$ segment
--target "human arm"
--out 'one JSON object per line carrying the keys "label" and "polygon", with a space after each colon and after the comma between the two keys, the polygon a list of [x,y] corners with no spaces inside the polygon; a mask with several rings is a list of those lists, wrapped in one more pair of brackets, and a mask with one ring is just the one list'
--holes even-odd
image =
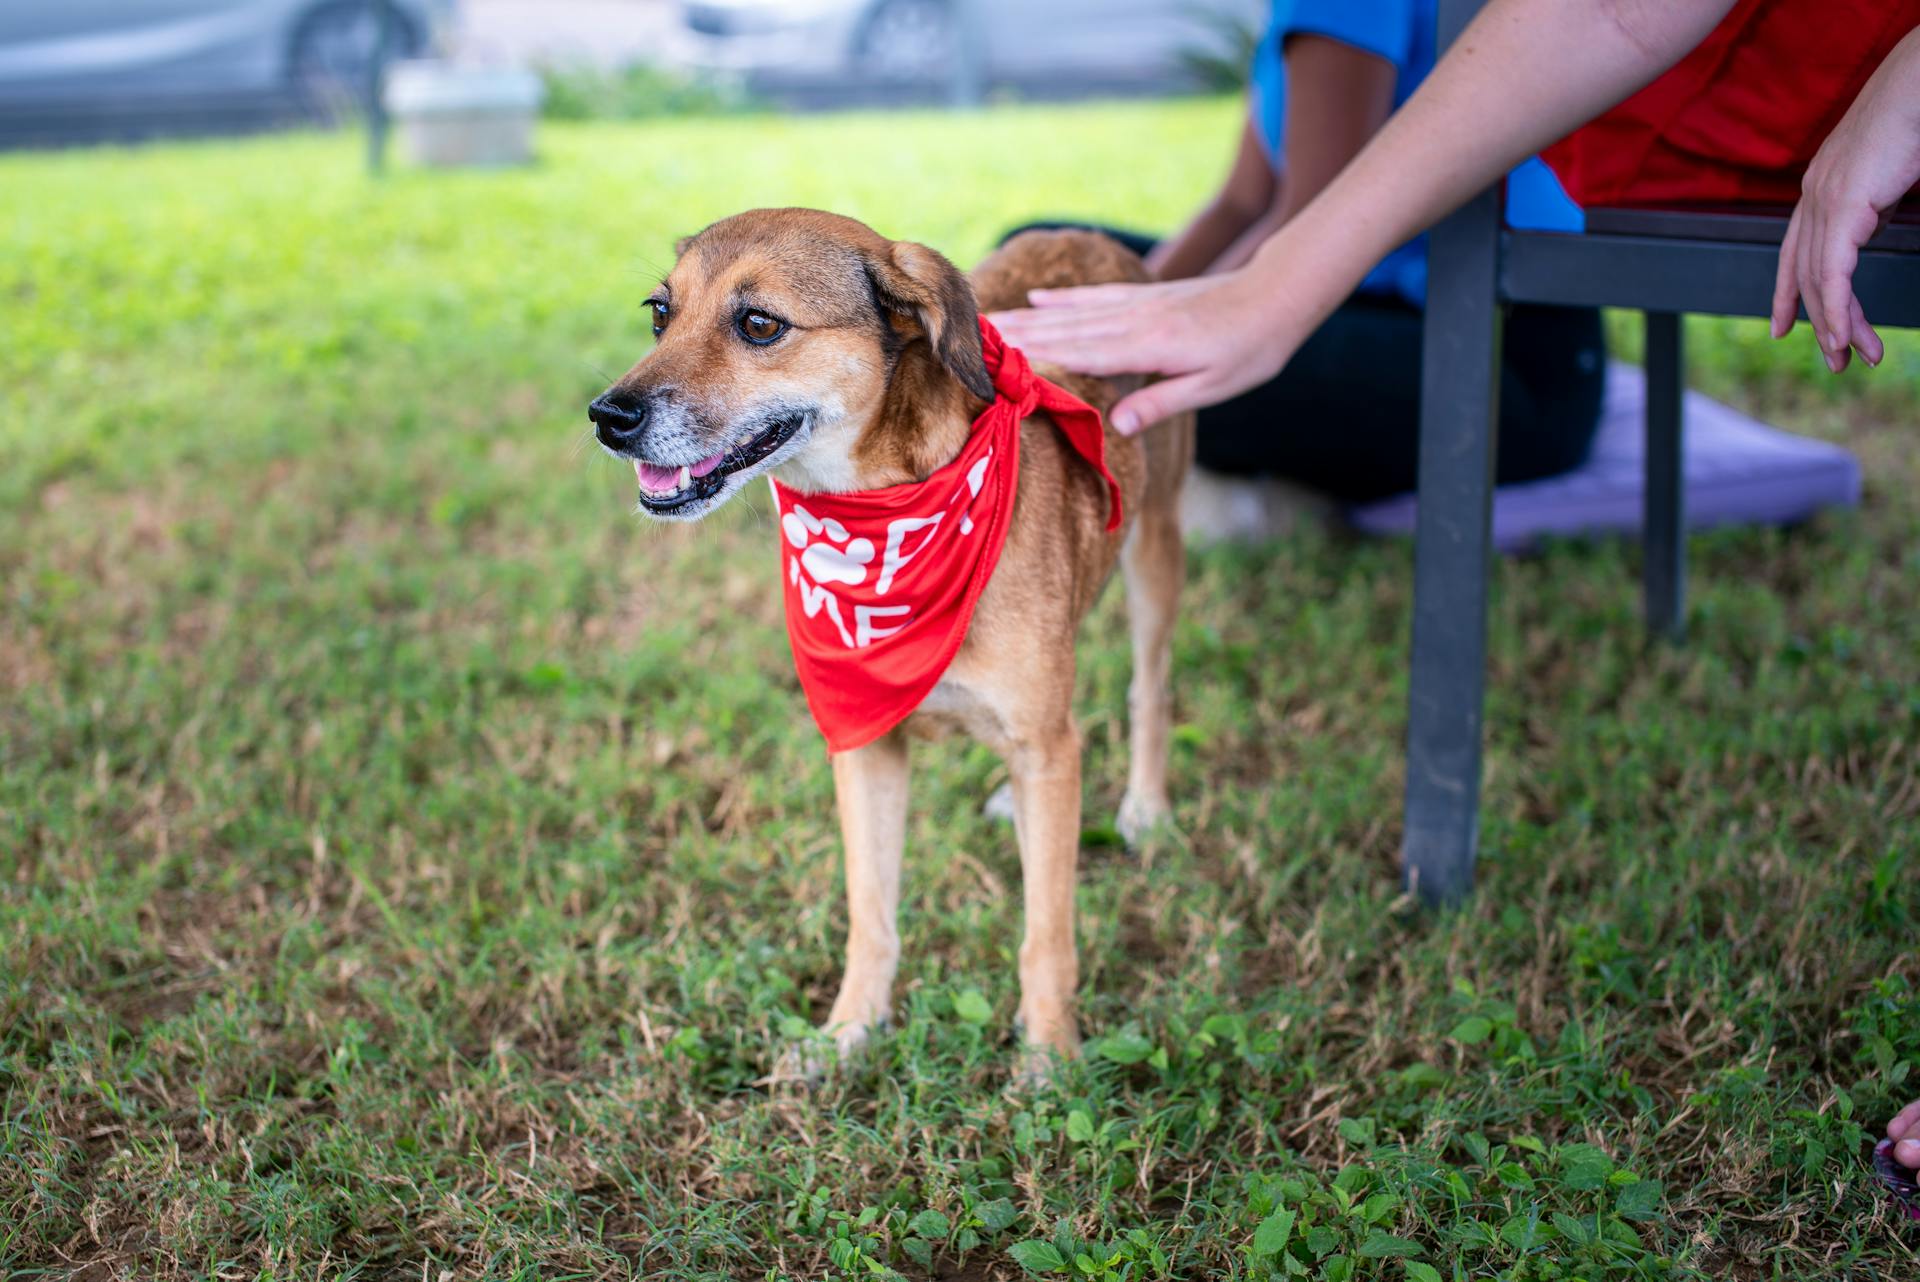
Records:
{"label": "human arm", "polygon": [[1244,120],[1234,161],[1223,186],[1182,231],[1157,245],[1145,260],[1150,271],[1161,281],[1202,275],[1278,202],[1281,187],[1270,162],[1251,110]]}
{"label": "human arm", "polygon": [[1794,326],[1797,304],[1803,300],[1826,362],[1834,373],[1844,370],[1854,349],[1872,367],[1884,357],[1884,346],[1852,291],[1852,278],[1862,246],[1885,226],[1894,208],[1920,179],[1920,28],[1899,43],[1870,78],[1810,164],[1780,253],[1772,313],[1772,333],[1783,338]]}
{"label": "human arm", "polygon": [[1283,163],[1277,176],[1251,112],[1247,119],[1235,165],[1221,191],[1182,233],[1158,246],[1146,261],[1158,280],[1173,280],[1232,270],[1247,263],[1265,240],[1316,196],[1360,150],[1390,114],[1397,73],[1393,62],[1339,40],[1307,32],[1288,37],[1284,50],[1289,107],[1282,145]]}
{"label": "human arm", "polygon": [[1223,272],[1246,265],[1269,236],[1291,219],[1328,185],[1377,132],[1390,114],[1399,71],[1390,60],[1337,39],[1303,32],[1289,36],[1284,47],[1289,105],[1282,145],[1284,182],[1280,184],[1266,210],[1210,264],[1209,272]]}
{"label": "human arm", "polygon": [[1213,404],[1270,378],[1381,258],[1543,146],[1646,84],[1697,44],[1727,12],[1733,0],[1490,0],[1415,94],[1321,193],[1262,245],[1243,268],[1201,280],[1033,292],[1034,309],[1002,313],[993,318],[1008,338],[1032,356],[1091,373],[1159,372],[1170,376],[1122,400],[1111,417],[1126,432],[1182,409]]}

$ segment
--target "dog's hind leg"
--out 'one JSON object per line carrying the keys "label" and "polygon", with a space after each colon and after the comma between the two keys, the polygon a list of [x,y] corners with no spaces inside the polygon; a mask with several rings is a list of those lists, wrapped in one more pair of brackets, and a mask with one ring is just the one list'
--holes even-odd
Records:
{"label": "dog's hind leg", "polygon": [[1024,935],[1018,956],[1021,993],[1019,1016],[1028,1050],[1027,1075],[1035,1075],[1052,1056],[1071,1057],[1079,1048],[1076,1012],[1079,973],[1075,937],[1075,898],[1081,814],[1081,740],[1069,714],[1063,712],[1056,727],[1042,734],[1016,740],[1008,754],[1022,872],[1025,918]]}
{"label": "dog's hind leg", "polygon": [[[865,746],[833,756],[832,763],[842,833],[849,922],[845,966],[839,991],[822,1028],[839,1057],[849,1057],[862,1047],[873,1029],[887,1021],[900,950],[897,915],[907,813],[909,772],[908,746],[904,732],[896,730]],[[825,1070],[825,1058],[797,1045],[784,1056],[775,1078],[815,1078]]]}
{"label": "dog's hind leg", "polygon": [[1178,499],[1192,449],[1192,417],[1184,415],[1150,429],[1148,478],[1143,499],[1122,551],[1133,664],[1129,696],[1130,737],[1128,783],[1116,824],[1131,849],[1170,817],[1167,777],[1171,715],[1171,643],[1185,568]]}

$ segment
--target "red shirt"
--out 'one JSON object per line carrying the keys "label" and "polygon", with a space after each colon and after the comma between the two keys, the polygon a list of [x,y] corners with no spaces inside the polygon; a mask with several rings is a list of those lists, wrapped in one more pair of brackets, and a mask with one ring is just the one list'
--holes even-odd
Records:
{"label": "red shirt", "polygon": [[1731,203],[1789,205],[1797,202],[1806,166],[1890,50],[1920,23],[1920,0],[1741,0],[1700,46],[1653,83],[1542,154],[1576,201],[1585,206],[1659,206]]}

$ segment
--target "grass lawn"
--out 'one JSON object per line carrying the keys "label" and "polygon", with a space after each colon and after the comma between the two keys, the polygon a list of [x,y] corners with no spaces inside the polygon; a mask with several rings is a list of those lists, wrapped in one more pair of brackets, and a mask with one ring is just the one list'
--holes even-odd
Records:
{"label": "grass lawn", "polygon": [[1863,455],[1866,505],[1793,532],[1721,532],[1695,540],[1691,644],[1649,650],[1638,626],[1635,551],[1578,542],[1500,569],[1494,612],[1482,893],[1457,915],[1409,913],[1396,883],[1410,550],[1313,534],[1258,550],[1196,550],[1177,646],[1176,837],[1135,859],[1115,847],[1127,659],[1117,591],[1102,603],[1080,646],[1088,827],[1081,889],[1085,1058],[1039,1094],[1008,1092],[1018,867],[1010,833],[977,816],[1003,768],[959,742],[917,753],[898,1019],[870,1056],[809,1096],[757,1085],[781,1043],[830,1002],[844,922],[828,766],[789,669],[765,501],[691,530],[640,526],[628,473],[587,447],[584,403],[645,349],[643,297],[679,235],[750,204],[824,204],[971,260],[1011,221],[1067,213],[1168,227],[1227,160],[1235,107],[1211,102],[550,128],[525,173],[364,178],[356,139],[312,137],[0,159],[0,1273],[97,1279],[718,1277],[1515,1279],[1914,1277],[1917,1258],[1870,1183],[1862,1141],[1920,1083],[1920,346],[1905,335],[1881,370],[1828,379],[1806,337],[1774,348],[1756,324],[1695,323],[1696,380],[1720,396]]}

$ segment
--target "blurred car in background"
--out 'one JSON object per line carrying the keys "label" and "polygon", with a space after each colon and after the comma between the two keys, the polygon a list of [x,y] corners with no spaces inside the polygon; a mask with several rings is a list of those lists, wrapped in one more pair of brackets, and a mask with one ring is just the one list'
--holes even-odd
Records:
{"label": "blurred car in background", "polygon": [[1264,21],[1268,0],[682,0],[683,57],[692,67],[774,77],[841,77],[877,84],[942,84],[951,81],[958,67],[977,84],[1008,82],[1043,88],[1050,84],[1071,88],[1076,82],[1170,84],[1189,78],[1191,55],[1217,56],[1222,46],[1243,43]]}
{"label": "blurred car in background", "polygon": [[33,141],[164,132],[184,122],[214,122],[230,116],[234,125],[286,117],[333,119],[363,95],[385,24],[386,51],[394,57],[418,56],[452,10],[453,0],[5,0],[0,3],[0,136]]}

